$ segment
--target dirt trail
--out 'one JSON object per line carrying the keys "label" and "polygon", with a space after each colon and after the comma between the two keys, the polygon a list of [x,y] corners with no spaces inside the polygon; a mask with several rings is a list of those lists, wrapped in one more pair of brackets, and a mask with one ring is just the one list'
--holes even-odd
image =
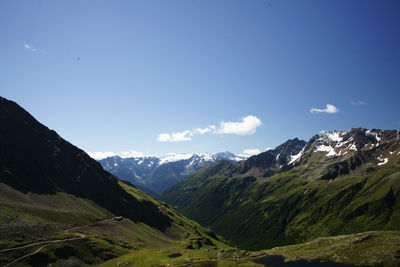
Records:
{"label": "dirt trail", "polygon": [[[25,255],[3,266],[5,267],[9,266],[23,259],[33,255],[39,252],[44,248],[52,244],[70,241],[80,240],[86,238],[86,235],[81,233],[70,233],[76,235],[77,235],[77,237],[62,239],[51,240],[38,242],[33,243],[18,247],[6,249],[1,250],[0,253],[18,250],[21,249],[27,248],[39,245],[43,245],[40,247],[35,251],[31,253]],[[80,229],[100,224],[109,223],[113,223],[121,221],[124,218],[120,217],[113,217],[113,218],[93,223],[88,225],[76,227],[64,230],[64,232],[69,232]]]}

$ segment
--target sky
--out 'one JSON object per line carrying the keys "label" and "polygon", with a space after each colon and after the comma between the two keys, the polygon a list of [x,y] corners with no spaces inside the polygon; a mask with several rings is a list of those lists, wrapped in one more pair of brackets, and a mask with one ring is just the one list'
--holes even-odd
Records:
{"label": "sky", "polygon": [[88,152],[105,152],[162,155],[169,153],[197,153],[229,151],[236,153],[254,153],[275,147],[289,139],[297,137],[306,140],[323,130],[345,130],[357,127],[388,129],[400,129],[400,1],[340,0],[336,1],[200,0],[163,0],[71,1],[5,0],[0,2],[0,95],[18,103],[38,120],[72,143]]}

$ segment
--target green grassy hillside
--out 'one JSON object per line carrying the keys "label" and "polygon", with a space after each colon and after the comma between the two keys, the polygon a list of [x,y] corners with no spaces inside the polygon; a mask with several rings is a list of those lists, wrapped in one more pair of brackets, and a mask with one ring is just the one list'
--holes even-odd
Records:
{"label": "green grassy hillside", "polygon": [[[399,144],[396,138],[376,151],[370,151],[327,159],[322,152],[312,153],[291,169],[266,177],[260,169],[250,169],[243,173],[239,171],[244,164],[240,163],[220,162],[201,170],[182,182],[165,191],[160,198],[175,207],[186,216],[197,221],[204,226],[208,226],[230,241],[231,245],[246,249],[256,250],[306,242],[318,237],[324,237],[342,234],[348,234],[374,230],[400,230],[400,158],[398,154]],[[358,166],[331,179],[325,179],[326,170],[348,159],[350,163],[356,154],[363,158],[363,163]],[[387,164],[378,165],[373,161],[377,152],[393,156]]]}
{"label": "green grassy hillside", "polygon": [[27,112],[15,103],[0,97],[0,174],[0,266],[11,264],[16,260],[18,265],[37,266],[45,266],[49,264],[64,265],[95,265],[107,260],[129,252],[148,248],[157,249],[176,247],[189,249],[212,248],[223,246],[214,233],[181,216],[168,206],[157,201],[134,187],[124,183],[103,169],[99,163],[90,157],[83,151],[63,139],[55,132],[42,125]]}
{"label": "green grassy hillside", "polygon": [[[47,243],[43,242],[73,238],[78,234],[85,235],[82,239],[61,242],[47,245],[38,253],[18,261],[19,266],[45,266],[49,264],[96,265],[104,261],[129,253],[139,253],[150,250],[184,249],[192,251],[199,250],[211,250],[222,248],[228,248],[213,233],[179,214],[167,205],[157,201],[136,188],[124,183],[119,182],[122,188],[141,202],[148,201],[156,205],[160,212],[171,219],[171,225],[164,232],[140,222],[135,222],[127,218],[109,220],[115,216],[108,211],[98,206],[90,200],[79,198],[63,192],[48,195],[31,193],[22,193],[4,184],[0,184],[0,265],[5,265],[20,257],[35,251]],[[8,249],[21,247],[35,243],[40,243],[33,246],[15,250],[3,251]]]}

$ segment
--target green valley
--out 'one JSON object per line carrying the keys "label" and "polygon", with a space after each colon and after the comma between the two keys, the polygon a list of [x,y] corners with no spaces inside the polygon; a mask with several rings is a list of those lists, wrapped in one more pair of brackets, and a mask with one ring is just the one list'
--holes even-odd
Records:
{"label": "green valley", "polygon": [[[342,133],[344,146],[339,147],[340,142],[334,142],[336,156],[328,157],[324,151],[317,151],[320,146],[328,146],[326,136],[312,138],[303,148],[297,161],[292,164],[287,164],[294,158],[293,154],[287,156],[286,163],[273,159],[275,154],[282,155],[280,151],[270,150],[240,163],[220,162],[199,171],[187,179],[165,191],[161,199],[172,205],[185,215],[203,225],[208,226],[228,240],[231,245],[244,249],[256,250],[306,242],[316,238],[378,230],[400,230],[400,204],[399,200],[400,182],[400,145],[397,131],[378,131],[383,138],[378,145],[375,137],[365,135],[366,129],[353,129]],[[263,158],[272,158],[270,166],[266,169],[259,164]],[[386,164],[381,164],[383,155],[388,158]]]}

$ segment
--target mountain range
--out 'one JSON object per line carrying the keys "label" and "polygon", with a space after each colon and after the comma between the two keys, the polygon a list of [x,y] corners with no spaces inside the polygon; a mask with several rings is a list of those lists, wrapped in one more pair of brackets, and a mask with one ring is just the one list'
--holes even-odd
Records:
{"label": "mountain range", "polygon": [[236,246],[248,249],[262,249],[291,244],[306,242],[318,237],[339,235],[374,230],[400,230],[400,148],[399,131],[355,128],[347,131],[330,131],[314,136],[307,142],[296,139],[289,140],[276,148],[240,162],[220,161],[197,172],[181,182],[164,191],[159,198],[172,205],[185,215],[214,230]]}
{"label": "mountain range", "polygon": [[[161,168],[182,160],[200,166],[208,156],[215,162],[198,170],[163,192],[159,197],[170,204],[156,200],[127,181],[122,181],[102,168],[101,164],[39,122],[16,103],[0,97],[0,265],[7,266],[247,266],[398,266],[400,262],[400,193],[400,144],[398,131],[356,128],[345,132],[333,131],[314,136],[307,142],[294,138],[274,149],[238,162],[228,153],[220,158],[216,155],[187,155],[185,160],[175,154],[167,158],[148,160]],[[194,221],[177,212],[171,205],[176,207]]]}
{"label": "mountain range", "polygon": [[172,153],[162,157],[149,156],[147,157],[136,157],[124,158],[117,156],[108,157],[100,160],[99,161],[105,170],[124,180],[128,181],[152,196],[156,196],[169,187],[181,181],[196,171],[211,164],[220,160],[239,161],[245,159],[246,157],[233,154],[229,152],[223,152],[221,153],[205,153],[183,154],[176,154]]}

